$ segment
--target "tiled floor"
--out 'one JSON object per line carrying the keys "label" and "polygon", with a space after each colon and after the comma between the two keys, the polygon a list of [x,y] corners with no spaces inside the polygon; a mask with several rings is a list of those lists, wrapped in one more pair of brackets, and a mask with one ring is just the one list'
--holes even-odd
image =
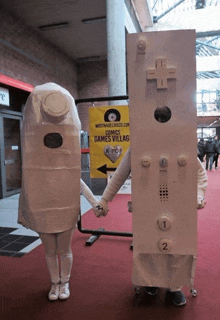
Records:
{"label": "tiled floor", "polygon": [[[24,227],[17,223],[19,194],[17,194],[0,200],[0,256],[21,257],[25,254],[29,252],[42,243],[37,233],[31,230]],[[85,198],[81,195],[81,210],[82,214],[88,211],[91,207]],[[97,199],[100,199],[100,196],[96,196]]]}
{"label": "tiled floor", "polygon": [[[37,236],[25,236],[13,234],[13,232],[19,229],[14,228],[0,227],[0,255],[17,257],[21,257],[26,253],[27,247],[35,242],[35,248],[39,243],[39,237]],[[28,252],[30,251],[29,249]]]}

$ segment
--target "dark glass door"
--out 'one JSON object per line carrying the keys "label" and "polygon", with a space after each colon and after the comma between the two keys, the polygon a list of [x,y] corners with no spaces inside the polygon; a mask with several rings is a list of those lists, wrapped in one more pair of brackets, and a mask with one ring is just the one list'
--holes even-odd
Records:
{"label": "dark glass door", "polygon": [[2,144],[2,150],[1,154],[3,158],[1,162],[2,164],[1,173],[2,171],[2,185],[3,197],[11,195],[19,192],[21,187],[21,179],[22,175],[21,166],[21,151],[20,130],[21,118],[16,116],[2,115],[1,117],[2,137],[3,135]]}

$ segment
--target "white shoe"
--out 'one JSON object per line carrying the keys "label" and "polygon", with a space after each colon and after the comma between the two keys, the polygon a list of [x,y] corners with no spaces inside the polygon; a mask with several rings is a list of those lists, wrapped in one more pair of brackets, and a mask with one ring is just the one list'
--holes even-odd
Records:
{"label": "white shoe", "polygon": [[60,300],[64,300],[68,298],[70,295],[69,287],[69,283],[67,282],[65,283],[60,283],[59,288],[59,298]]}
{"label": "white shoe", "polygon": [[59,293],[59,284],[52,284],[51,289],[48,295],[49,300],[54,301],[58,299]]}

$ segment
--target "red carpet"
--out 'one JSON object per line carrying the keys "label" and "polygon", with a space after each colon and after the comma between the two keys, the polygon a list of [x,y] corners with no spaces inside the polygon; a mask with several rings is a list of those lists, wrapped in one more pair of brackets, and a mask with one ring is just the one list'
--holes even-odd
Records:
{"label": "red carpet", "polygon": [[[0,297],[1,309],[0,320],[7,320],[15,319],[24,320],[46,319],[85,320],[118,320],[163,319],[206,320],[210,319],[215,320],[220,320],[220,212],[219,203],[220,181],[220,171],[208,172],[209,184],[206,198],[207,204],[205,209],[198,211],[198,260],[196,273],[195,286],[199,295],[193,299],[186,288],[184,288],[187,298],[187,306],[179,308],[175,307],[165,298],[165,293],[162,289],[158,298],[149,299],[142,291],[139,297],[135,295],[131,282],[132,254],[130,247],[132,239],[112,236],[101,236],[91,247],[84,245],[89,236],[76,231],[73,238],[72,245],[74,261],[70,285],[71,295],[68,300],[51,302],[46,298],[50,287],[49,277],[44,256],[44,250],[42,245],[23,257],[19,258],[0,257]],[[91,211],[85,214],[82,219],[83,228],[96,229],[103,226],[106,230],[126,231],[131,232],[131,214],[127,212],[127,202],[131,197],[119,194],[110,205],[110,211],[107,217],[98,219],[94,217]]]}

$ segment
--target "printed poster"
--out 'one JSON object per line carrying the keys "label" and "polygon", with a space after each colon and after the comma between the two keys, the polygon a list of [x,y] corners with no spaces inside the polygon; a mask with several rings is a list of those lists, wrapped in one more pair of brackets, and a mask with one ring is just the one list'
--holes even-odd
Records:
{"label": "printed poster", "polygon": [[90,133],[89,131],[90,154],[90,174],[91,178],[107,178],[107,172],[114,172],[118,166],[130,144],[129,117],[129,108],[126,104],[126,106],[115,106],[93,107],[89,109]]}

